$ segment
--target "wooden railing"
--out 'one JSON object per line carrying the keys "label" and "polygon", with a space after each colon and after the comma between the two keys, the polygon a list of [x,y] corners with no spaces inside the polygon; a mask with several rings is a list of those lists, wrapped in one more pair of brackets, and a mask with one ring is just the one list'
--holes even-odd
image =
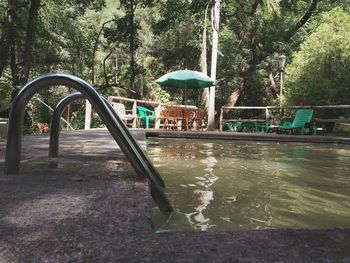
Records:
{"label": "wooden railing", "polygon": [[[331,110],[340,109],[350,109],[350,105],[322,105],[320,106],[277,106],[255,107],[248,106],[226,107],[222,107],[220,114],[220,131],[224,130],[223,129],[224,122],[252,121],[259,122],[263,122],[267,123],[270,119],[272,111],[279,111],[282,116],[284,110],[295,109],[295,110],[300,109],[327,109]],[[247,111],[250,110],[259,110],[263,111],[262,114],[264,118],[245,119],[241,118],[225,118],[225,113],[230,111],[234,111],[241,110]],[[330,123],[328,122],[337,123],[350,123],[350,119],[340,118],[334,119],[330,119],[314,118],[314,122],[325,123]]]}
{"label": "wooden railing", "polygon": [[7,131],[8,119],[6,118],[0,118],[0,138],[5,137],[6,137]]}

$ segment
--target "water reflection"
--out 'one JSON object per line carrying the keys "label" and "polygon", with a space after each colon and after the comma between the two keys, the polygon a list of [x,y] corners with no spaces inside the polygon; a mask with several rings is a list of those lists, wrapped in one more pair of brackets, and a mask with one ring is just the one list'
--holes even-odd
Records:
{"label": "water reflection", "polygon": [[198,199],[199,205],[195,207],[195,212],[185,214],[186,218],[187,218],[188,222],[196,228],[199,227],[201,231],[206,231],[210,226],[210,218],[205,216],[203,213],[207,208],[210,203],[214,198],[213,189],[212,191],[211,186],[220,178],[213,173],[214,168],[217,163],[217,161],[213,154],[213,143],[205,143],[206,150],[199,151],[207,157],[201,160],[201,163],[205,165],[204,173],[203,177],[194,177],[199,180],[195,183],[205,189],[201,189],[193,190]]}
{"label": "water reflection", "polygon": [[166,193],[177,211],[167,222],[155,209],[153,220],[156,228],[167,229],[196,230],[202,231],[232,229],[297,228],[317,228],[350,227],[350,195],[348,190],[350,186],[350,179],[349,175],[350,167],[349,159],[350,155],[350,147],[346,146],[285,143],[212,141],[208,142],[200,140],[188,140],[152,139],[147,144],[148,153],[167,184]]}

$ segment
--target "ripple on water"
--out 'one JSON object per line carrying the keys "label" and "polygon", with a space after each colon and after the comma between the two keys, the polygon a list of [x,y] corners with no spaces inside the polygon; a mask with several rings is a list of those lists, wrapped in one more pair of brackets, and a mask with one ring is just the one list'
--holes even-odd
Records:
{"label": "ripple on water", "polygon": [[165,219],[160,216],[157,208],[153,210],[153,221],[156,229],[171,230],[194,230],[199,231],[241,229],[287,228],[308,228],[312,229],[341,227],[350,228],[350,179],[349,175],[350,167],[350,147],[346,147],[318,144],[302,144],[267,142],[214,141],[158,139],[152,139],[148,142],[147,149],[149,154],[166,183],[166,193],[177,210],[170,218]]}

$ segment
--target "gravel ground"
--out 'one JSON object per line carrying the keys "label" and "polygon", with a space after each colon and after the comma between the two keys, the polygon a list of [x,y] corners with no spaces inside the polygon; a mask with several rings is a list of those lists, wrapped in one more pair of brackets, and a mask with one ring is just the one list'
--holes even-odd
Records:
{"label": "gravel ground", "polygon": [[[177,232],[155,233],[152,228],[150,191],[146,180],[138,178],[121,152],[105,130],[92,130],[63,133],[61,137],[60,157],[58,161],[58,168],[49,168],[47,155],[48,147],[47,135],[23,137],[21,171],[19,175],[3,175],[5,142],[0,140],[0,262],[168,262],[332,262],[350,262],[350,230],[337,229],[323,230],[268,230],[221,232]],[[135,135],[144,146],[144,133],[138,131]]]}

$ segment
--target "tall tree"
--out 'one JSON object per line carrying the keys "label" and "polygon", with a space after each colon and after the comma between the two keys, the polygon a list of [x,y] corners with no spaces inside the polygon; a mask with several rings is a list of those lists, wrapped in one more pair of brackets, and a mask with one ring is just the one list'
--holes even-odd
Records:
{"label": "tall tree", "polygon": [[[41,59],[46,56],[44,63],[48,63],[49,57],[52,57],[52,53],[57,52],[57,45],[50,50],[47,45],[56,45],[58,42],[62,49],[67,48],[65,40],[61,40],[78,34],[72,33],[69,37],[70,31],[74,27],[73,23],[69,24],[63,19],[70,20],[74,17],[75,19],[83,14],[88,7],[95,8],[100,8],[104,0],[63,1],[56,2],[51,0],[32,0],[28,1],[12,0],[6,0],[2,16],[2,30],[0,34],[0,45],[1,49],[0,56],[0,77],[2,77],[4,70],[8,67],[10,68],[12,85],[14,88],[13,96],[16,94],[16,87],[23,85],[28,81],[33,65],[34,58],[36,58],[35,68],[41,67]],[[55,13],[51,13],[52,16],[39,12],[43,9],[49,13],[53,10],[57,11],[64,16],[59,18]],[[66,26],[63,30],[59,24],[65,24]],[[34,44],[38,47],[34,51]]]}
{"label": "tall tree", "polygon": [[[5,24],[6,26],[4,41],[8,43],[8,46],[4,46],[10,49],[8,50],[4,49],[4,53],[9,52],[10,56],[11,73],[13,90],[12,97],[16,95],[18,86],[25,84],[28,80],[32,57],[34,40],[37,27],[37,18],[41,0],[31,0],[28,6],[24,3],[14,0],[9,0],[5,14],[6,20]],[[26,28],[24,32],[24,41],[21,37],[20,27]],[[6,54],[2,62],[3,66],[6,62]],[[23,17],[27,17],[24,23],[23,21]]]}
{"label": "tall tree", "polygon": [[[211,77],[215,82],[216,78],[217,64],[217,59],[219,39],[219,32],[220,10],[220,0],[215,0],[215,1],[212,7],[212,27],[213,31],[212,38],[212,45],[211,68],[211,73],[210,75]],[[208,124],[207,129],[210,130],[214,130],[215,128],[215,86],[211,86],[209,90],[209,96],[208,119]]]}
{"label": "tall tree", "polygon": [[[185,69],[198,70],[208,74],[208,67],[210,59],[208,57],[209,45],[206,44],[210,41],[211,33],[209,29],[210,25],[207,18],[208,9],[212,6],[213,2],[209,0],[189,1],[185,0],[173,1],[169,0],[167,1],[159,2],[159,7],[160,17],[153,26],[154,31],[156,35],[152,55],[158,58],[163,67],[162,71],[158,73],[157,77],[167,72],[180,69]],[[208,104],[209,100],[205,99],[206,95],[200,96],[199,91],[189,91],[188,102],[200,105],[204,102]],[[174,100],[179,100],[180,96],[175,92],[179,91],[169,89],[173,95]],[[209,93],[209,89],[205,89],[205,94]],[[208,28],[206,24],[208,21]]]}
{"label": "tall tree", "polygon": [[30,5],[29,11],[28,12],[28,16],[26,28],[26,34],[24,48],[22,57],[21,68],[21,84],[25,83],[28,81],[30,69],[32,64],[33,47],[35,35],[37,28],[37,23],[38,13],[40,8],[41,0],[31,0]]}
{"label": "tall tree", "polygon": [[0,56],[0,77],[1,77],[5,68],[8,64],[9,50],[9,45],[10,47],[8,36],[9,38],[9,30],[12,26],[13,22],[13,16],[15,13],[14,7],[14,3],[12,2],[8,2],[6,7],[5,5],[4,8],[1,26],[0,41],[0,51],[1,49]]}
{"label": "tall tree", "polygon": [[121,0],[120,3],[123,8],[125,12],[125,15],[119,18],[116,17],[114,27],[104,29],[105,36],[111,43],[115,43],[119,46],[125,44],[129,49],[129,78],[130,82],[129,87],[130,91],[135,91],[135,77],[139,74],[139,70],[138,65],[136,61],[136,50],[140,47],[140,43],[138,33],[141,28],[139,18],[138,20],[136,16],[136,12],[138,8],[143,8],[151,6],[153,4],[153,0]]}
{"label": "tall tree", "polygon": [[279,21],[283,30],[279,30],[278,34],[274,35],[270,33],[269,43],[264,43],[266,36],[260,34],[268,34],[268,32],[264,30],[263,24],[269,24],[269,14],[272,10],[274,12],[279,11],[278,0],[263,1],[259,0],[256,0],[247,5],[239,0],[238,2],[242,9],[236,9],[233,16],[238,22],[238,26],[236,28],[236,35],[240,37],[243,43],[245,55],[243,52],[238,72],[239,80],[234,90],[230,95],[227,102],[227,106],[234,106],[242,93],[247,87],[247,81],[252,79],[257,72],[259,64],[276,52],[281,51],[281,46],[286,45],[309,20],[316,11],[319,0],[312,0],[304,13],[300,19],[293,23],[289,24],[289,28],[285,28],[286,23],[283,23],[282,19],[272,19],[272,21]]}

